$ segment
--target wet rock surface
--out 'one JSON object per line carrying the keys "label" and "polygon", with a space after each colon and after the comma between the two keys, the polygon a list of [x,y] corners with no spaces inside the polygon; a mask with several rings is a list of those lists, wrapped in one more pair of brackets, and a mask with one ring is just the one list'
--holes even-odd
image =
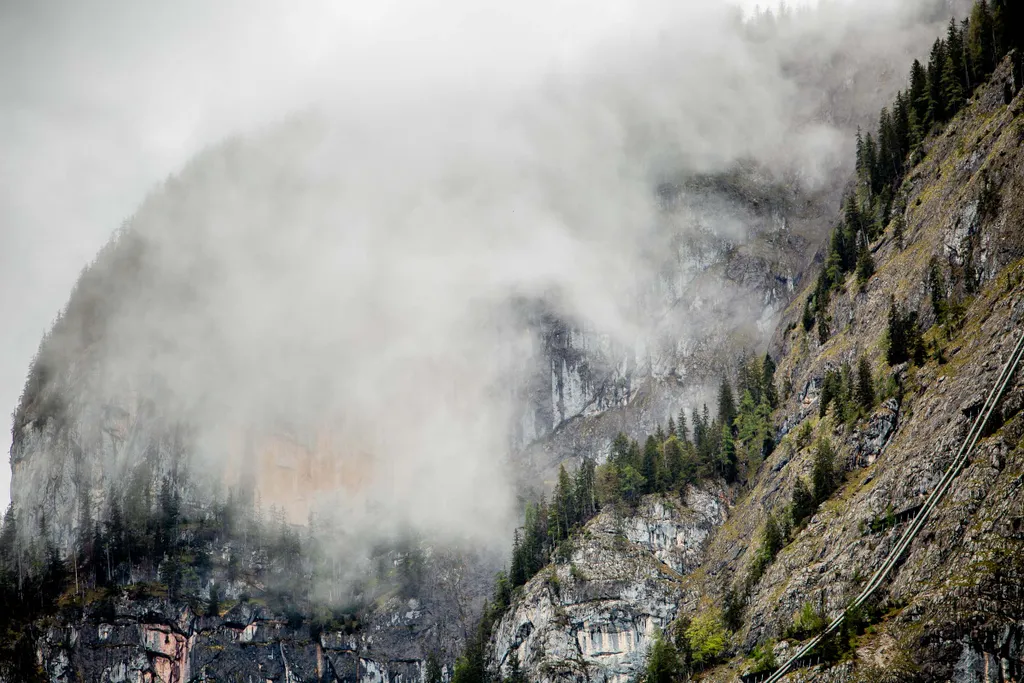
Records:
{"label": "wet rock surface", "polygon": [[653,632],[668,625],[678,612],[681,576],[699,564],[709,535],[725,520],[727,505],[724,490],[690,488],[683,499],[672,496],[647,496],[635,511],[602,511],[576,539],[567,560],[544,569],[521,589],[508,612],[497,626],[489,648],[494,669],[505,667],[511,652],[515,651],[529,681],[605,681],[620,683],[630,682],[641,668]]}

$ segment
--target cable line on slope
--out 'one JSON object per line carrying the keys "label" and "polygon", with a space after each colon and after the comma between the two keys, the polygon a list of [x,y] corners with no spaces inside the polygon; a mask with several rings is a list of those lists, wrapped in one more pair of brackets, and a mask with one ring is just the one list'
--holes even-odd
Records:
{"label": "cable line on slope", "polygon": [[936,487],[932,491],[911,524],[904,532],[899,541],[859,594],[840,615],[835,618],[824,631],[806,643],[772,673],[763,683],[776,683],[794,668],[797,663],[807,657],[822,640],[839,629],[850,611],[860,607],[877,591],[892,572],[923,527],[931,513],[947,492],[952,482],[960,473],[969,460],[970,456],[992,413],[1000,400],[1024,353],[1024,334],[1023,332],[1004,366],[999,377],[990,391],[982,408],[960,446],[955,457]]}

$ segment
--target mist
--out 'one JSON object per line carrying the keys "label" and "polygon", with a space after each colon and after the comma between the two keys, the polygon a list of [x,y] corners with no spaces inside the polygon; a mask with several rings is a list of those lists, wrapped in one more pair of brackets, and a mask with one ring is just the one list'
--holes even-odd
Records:
{"label": "mist", "polygon": [[[95,249],[98,235],[130,216],[79,284],[44,356],[55,370],[41,393],[59,393],[76,419],[72,436],[96,455],[90,486],[115,488],[142,458],[135,434],[184,426],[197,500],[252,475],[263,504],[281,505],[295,522],[317,514],[346,529],[343,550],[409,529],[439,544],[463,542],[503,550],[517,517],[512,428],[522,410],[518,389],[525,363],[538,352],[536,334],[524,321],[523,307],[541,303],[634,354],[666,340],[661,320],[675,302],[656,294],[667,238],[706,230],[733,245],[754,238],[740,208],[685,197],[672,213],[659,200],[658,187],[685,177],[726,173],[741,163],[767,178],[828,199],[841,191],[850,166],[851,133],[901,86],[910,55],[923,52],[944,15],[918,15],[917,3],[856,3],[801,15],[771,39],[754,39],[724,2],[649,2],[621,6],[576,3],[463,6],[425,2],[338,9],[327,3],[287,11],[275,6],[227,5],[211,17],[197,4],[163,16],[125,5],[29,16],[26,24],[45,28],[61,65],[6,76],[43,106],[68,102],[49,93],[82,89],[61,129],[68,140],[103,140],[59,178],[48,172],[10,203],[24,215],[91,229],[47,228],[67,241],[57,250],[63,265]],[[717,318],[747,319],[756,308],[738,298],[731,283],[715,277],[683,282],[673,297],[705,299]],[[52,433],[44,426],[18,454],[40,453],[18,475],[15,503],[39,499],[54,462]],[[849,43],[872,58],[824,83],[807,75]],[[85,205],[97,193],[105,201],[83,220],[73,202],[43,209],[64,185]],[[672,344],[699,338],[706,321],[695,315],[670,328]],[[55,311],[52,286],[4,305]],[[127,190],[90,187],[90,170],[109,165],[120,170],[108,181]],[[126,140],[149,140],[148,153],[126,152],[117,115],[125,116]],[[836,92],[857,100],[853,115],[837,119]],[[808,254],[829,226],[808,230]],[[878,84],[868,93],[857,88],[865,72]],[[9,353],[27,366],[23,339]],[[41,77],[56,72],[63,78],[49,85]],[[3,107],[15,119],[17,101]]]}

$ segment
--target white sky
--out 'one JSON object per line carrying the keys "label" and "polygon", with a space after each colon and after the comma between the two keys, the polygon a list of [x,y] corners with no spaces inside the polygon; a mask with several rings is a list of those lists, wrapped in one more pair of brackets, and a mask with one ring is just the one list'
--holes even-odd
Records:
{"label": "white sky", "polygon": [[[0,3],[0,232],[0,404],[8,415],[15,407],[31,357],[82,268],[155,183],[175,171],[198,150],[228,134],[257,127],[325,95],[357,103],[365,93],[515,84],[567,65],[586,48],[605,37],[641,31],[653,24],[644,12],[665,12],[665,3],[652,0],[625,3],[608,0],[528,0],[516,3],[486,1],[386,0],[357,4],[316,0],[300,3],[265,0],[150,2],[69,2]],[[0,465],[0,506],[9,501],[9,468]],[[0,432],[2,452],[9,451],[9,419]],[[725,0],[689,0],[688,7]]]}
{"label": "white sky", "polygon": [[[378,0],[373,3],[234,1],[215,4],[191,0],[169,4],[138,2],[16,2],[0,4],[0,238],[0,404],[9,415],[16,405],[30,360],[41,337],[63,304],[81,269],[154,184],[180,167],[194,153],[225,135],[276,119],[332,88],[334,97],[357,96],[369,89],[458,87],[473,83],[512,82],[569,62],[581,49],[604,36],[637,29],[636,17],[648,4],[568,0],[511,3]],[[0,466],[0,502],[5,508],[9,498],[10,469]],[[0,434],[3,453],[10,449],[9,419]]]}

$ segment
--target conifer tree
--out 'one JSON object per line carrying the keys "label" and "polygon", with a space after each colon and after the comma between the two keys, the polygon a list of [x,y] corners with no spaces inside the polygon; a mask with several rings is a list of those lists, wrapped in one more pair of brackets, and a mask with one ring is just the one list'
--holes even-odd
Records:
{"label": "conifer tree", "polygon": [[727,377],[724,374],[719,385],[718,404],[718,419],[720,423],[731,429],[736,417],[736,406],[731,386]]}
{"label": "conifer tree", "polygon": [[987,78],[994,68],[995,52],[994,38],[995,34],[992,15],[987,0],[978,0],[973,6],[970,16],[967,40],[967,51],[974,76],[974,83],[976,84]]}
{"label": "conifer tree", "polygon": [[[756,405],[750,391],[746,390],[742,395],[736,420],[737,426],[737,434],[736,438],[740,441],[746,443],[750,443],[759,432],[757,421],[756,409]],[[760,443],[756,446],[760,450]]]}
{"label": "conifer tree", "polygon": [[887,327],[888,344],[886,350],[886,358],[889,365],[898,365],[907,361],[909,357],[907,347],[906,331],[904,326],[902,313],[895,301],[891,296]]}
{"label": "conifer tree", "polygon": [[667,482],[669,486],[680,487],[690,482],[693,474],[687,467],[684,445],[677,437],[670,437],[665,443],[663,447]]}
{"label": "conifer tree", "polygon": [[857,279],[862,288],[875,272],[875,265],[868,242],[867,237],[862,233],[859,240],[860,244],[857,261]]}
{"label": "conifer tree", "polygon": [[772,359],[770,354],[766,353],[762,365],[762,393],[770,408],[775,409],[778,403],[778,395],[775,378],[776,365]]}
{"label": "conifer tree", "polygon": [[584,458],[576,472],[574,484],[574,499],[576,516],[575,523],[580,524],[584,523],[592,517],[597,511],[596,484],[596,463],[590,456]]}
{"label": "conifer tree", "polygon": [[702,421],[701,416],[696,407],[692,411],[693,439],[693,443],[698,450],[702,447],[702,443],[704,439],[704,435],[706,424]]}
{"label": "conifer tree", "polygon": [[426,665],[426,669],[424,679],[424,683],[443,683],[443,671],[440,663],[437,657],[433,652],[428,657]]}
{"label": "conifer tree", "polygon": [[818,314],[818,323],[817,327],[819,344],[824,345],[828,340],[830,335],[830,331],[827,317],[824,311]]}
{"label": "conifer tree", "polygon": [[652,493],[657,491],[659,478],[659,462],[660,458],[659,447],[659,443],[654,436],[649,436],[645,443],[643,454],[642,466],[640,473],[645,481],[644,493]]}
{"label": "conifer tree", "polygon": [[828,499],[835,490],[838,484],[838,473],[835,467],[835,453],[830,442],[826,437],[819,440],[815,455],[812,472],[813,501],[817,505]]}
{"label": "conifer tree", "polygon": [[893,220],[893,239],[898,249],[902,251],[905,245],[905,239],[906,221],[902,211],[897,211],[897,212]]}
{"label": "conifer tree", "polygon": [[685,668],[674,643],[659,630],[655,634],[654,640],[647,655],[646,667],[641,679],[641,683],[673,683],[681,679],[686,673]]}
{"label": "conifer tree", "polygon": [[915,59],[911,68],[909,93],[908,94],[911,107],[923,127],[927,121],[929,104],[928,93],[927,73],[919,60]]}
{"label": "conifer tree", "polygon": [[721,475],[728,484],[736,481],[737,463],[735,444],[732,430],[728,425],[723,423],[721,427],[721,443],[719,455],[719,466]]}
{"label": "conifer tree", "polygon": [[528,581],[529,577],[527,574],[527,565],[521,540],[519,530],[515,529],[513,537],[513,543],[512,556],[509,573],[509,578],[513,587],[523,585]]}
{"label": "conifer tree", "polygon": [[679,440],[685,443],[689,441],[689,431],[688,429],[685,411],[681,409],[679,413],[678,420],[676,424],[676,433]]}
{"label": "conifer tree", "polygon": [[870,363],[865,356],[861,356],[858,362],[856,394],[857,401],[866,411],[870,411],[874,406],[875,399],[873,378]]}
{"label": "conifer tree", "polygon": [[815,507],[813,496],[806,482],[802,477],[798,477],[793,490],[791,498],[790,512],[793,526],[799,526],[802,522],[813,514]]}
{"label": "conifer tree", "polygon": [[929,288],[931,295],[932,307],[936,320],[939,324],[943,324],[947,321],[948,306],[945,281],[942,270],[937,258],[933,257],[930,262],[929,275]]}
{"label": "conifer tree", "polygon": [[931,124],[940,123],[947,119],[946,98],[942,82],[942,76],[946,62],[946,50],[945,45],[941,39],[936,39],[931,50],[927,69],[928,103],[927,122]]}
{"label": "conifer tree", "polygon": [[812,297],[808,296],[805,302],[801,320],[804,331],[808,332],[813,328],[815,320],[814,312],[812,308]]}
{"label": "conifer tree", "polygon": [[941,78],[943,93],[945,98],[947,118],[952,118],[964,104],[965,90],[963,75],[965,67],[962,43],[962,35],[955,20],[951,18],[947,32],[945,62],[943,66]]}
{"label": "conifer tree", "polygon": [[567,538],[574,522],[574,505],[572,493],[572,484],[563,463],[559,468],[558,479],[552,498],[552,504],[550,510],[551,519],[550,526],[552,541],[556,543]]}
{"label": "conifer tree", "polygon": [[526,673],[522,670],[518,654],[518,648],[513,648],[509,654],[508,659],[508,671],[509,675],[504,679],[504,683],[528,683]]}

